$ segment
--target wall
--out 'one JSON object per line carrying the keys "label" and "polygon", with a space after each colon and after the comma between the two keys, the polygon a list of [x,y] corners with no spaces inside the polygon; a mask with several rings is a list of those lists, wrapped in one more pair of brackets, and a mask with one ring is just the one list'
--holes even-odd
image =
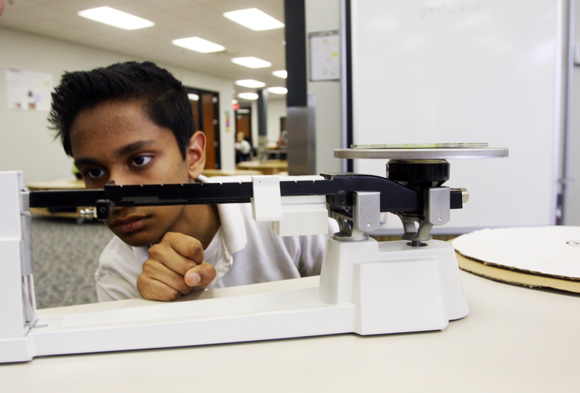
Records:
{"label": "wall", "polygon": [[275,98],[277,99],[272,99],[272,93],[270,93],[270,97],[268,101],[268,110],[267,130],[268,134],[267,138],[268,140],[268,144],[275,144],[278,140],[280,136],[281,131],[280,124],[280,117],[286,117],[286,103],[285,99]]}
{"label": "wall", "polygon": [[[580,157],[578,153],[580,150],[580,64],[576,64],[573,68],[572,73],[572,92],[570,133],[568,143],[568,172],[567,176],[570,181],[568,184],[567,203],[567,207],[565,213],[565,224],[580,226],[580,194]],[[577,2],[574,13],[574,19],[575,29],[572,37],[572,41],[576,46],[580,45],[580,3]]]}
{"label": "wall", "polygon": [[[322,81],[312,82],[308,81],[308,92],[316,95],[316,111],[315,115],[316,133],[316,172],[342,172],[341,160],[334,158],[334,149],[342,148],[341,109],[341,81]],[[309,33],[327,31],[340,30],[340,0],[305,0],[307,41]]]}
{"label": "wall", "polygon": [[[65,155],[59,142],[54,140],[52,132],[48,130],[47,112],[9,110],[7,103],[5,67],[15,67],[31,71],[52,74],[53,84],[57,85],[64,71],[85,70],[127,60],[147,60],[130,58],[124,55],[16,31],[0,27],[0,171],[11,170],[23,170],[24,183],[53,180],[70,177],[72,165],[71,160]],[[231,104],[233,87],[233,81],[223,79],[159,63],[171,72],[187,86],[220,92],[220,133],[222,168],[233,169],[235,164],[234,147],[235,123],[227,132],[225,111],[229,111],[230,119],[233,119],[234,112]]]}
{"label": "wall", "polygon": [[[284,97],[271,99],[273,94],[270,93],[267,106],[267,135],[266,139],[268,144],[275,144],[280,136],[280,117],[287,117],[287,112],[286,101]],[[252,139],[257,148],[258,140],[258,108],[257,101],[245,102],[246,101],[242,102],[240,107],[249,108],[251,112],[251,127]]]}

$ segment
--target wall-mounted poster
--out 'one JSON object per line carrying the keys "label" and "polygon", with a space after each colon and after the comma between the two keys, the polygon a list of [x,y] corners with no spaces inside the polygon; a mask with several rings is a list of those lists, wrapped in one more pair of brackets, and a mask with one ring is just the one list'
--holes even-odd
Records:
{"label": "wall-mounted poster", "polygon": [[50,111],[52,84],[52,74],[35,72],[12,67],[7,67],[6,72],[7,100],[9,109],[21,110]]}
{"label": "wall-mounted poster", "polygon": [[317,32],[309,34],[310,46],[310,81],[331,81],[340,79],[340,40],[338,31],[330,31],[326,32]]}

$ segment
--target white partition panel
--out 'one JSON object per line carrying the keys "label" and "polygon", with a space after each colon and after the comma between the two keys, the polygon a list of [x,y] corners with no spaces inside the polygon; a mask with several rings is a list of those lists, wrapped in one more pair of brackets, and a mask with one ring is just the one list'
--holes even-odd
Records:
{"label": "white partition panel", "polygon": [[[350,82],[346,90],[353,102],[350,114],[353,144],[473,142],[488,142],[491,147],[506,147],[510,149],[510,158],[486,160],[451,160],[451,177],[448,186],[469,188],[471,198],[462,211],[453,211],[451,221],[443,229],[447,232],[461,232],[482,227],[543,225],[555,223],[560,162],[559,145],[564,126],[566,77],[564,48],[568,26],[567,3],[563,0],[353,0],[348,2],[351,55]],[[385,160],[357,160],[354,165],[355,172],[385,175]],[[389,217],[387,227],[400,228],[400,223],[396,217]]]}

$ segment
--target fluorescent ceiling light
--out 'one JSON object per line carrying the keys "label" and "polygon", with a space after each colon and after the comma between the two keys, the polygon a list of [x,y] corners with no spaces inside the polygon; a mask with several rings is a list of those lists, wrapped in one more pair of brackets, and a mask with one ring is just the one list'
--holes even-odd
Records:
{"label": "fluorescent ceiling light", "polygon": [[287,88],[283,87],[270,87],[266,89],[268,90],[268,91],[274,94],[287,94]]}
{"label": "fluorescent ceiling light", "polygon": [[226,49],[224,46],[214,43],[198,37],[188,37],[190,38],[185,38],[173,40],[172,44],[191,50],[203,53],[207,53],[223,51]]}
{"label": "fluorescent ceiling light", "polygon": [[237,85],[242,86],[250,88],[259,88],[264,87],[267,85],[265,83],[260,81],[250,79],[246,79],[244,80],[239,80],[235,81],[236,86]]}
{"label": "fluorescent ceiling light", "polygon": [[255,57],[238,57],[240,58],[235,58],[231,59],[232,62],[237,64],[240,65],[251,68],[263,68],[272,66],[272,63]]}
{"label": "fluorescent ceiling light", "polygon": [[134,30],[154,26],[154,23],[150,21],[106,6],[80,11],[77,14],[82,17],[113,26],[127,30]]}
{"label": "fluorescent ceiling light", "polygon": [[272,74],[277,77],[284,79],[287,79],[287,71],[285,70],[276,70],[278,71],[273,71]]}
{"label": "fluorescent ceiling light", "polygon": [[261,31],[285,27],[283,23],[263,12],[256,8],[249,9],[245,9],[236,11],[227,12],[222,15],[231,20],[255,31]]}
{"label": "fluorescent ceiling light", "polygon": [[241,93],[237,95],[239,96],[237,97],[244,99],[251,100],[255,100],[258,98],[258,94],[254,93]]}

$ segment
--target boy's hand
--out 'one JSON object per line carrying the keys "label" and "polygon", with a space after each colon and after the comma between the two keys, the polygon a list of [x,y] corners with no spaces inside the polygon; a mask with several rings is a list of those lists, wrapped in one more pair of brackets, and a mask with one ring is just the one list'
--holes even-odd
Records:
{"label": "boy's hand", "polygon": [[216,272],[213,266],[203,261],[203,248],[200,242],[196,239],[180,233],[167,232],[161,242],[149,247],[149,257],[144,263],[141,275],[137,278],[137,287],[142,297],[150,300],[171,301],[192,291],[204,289],[216,276]]}

